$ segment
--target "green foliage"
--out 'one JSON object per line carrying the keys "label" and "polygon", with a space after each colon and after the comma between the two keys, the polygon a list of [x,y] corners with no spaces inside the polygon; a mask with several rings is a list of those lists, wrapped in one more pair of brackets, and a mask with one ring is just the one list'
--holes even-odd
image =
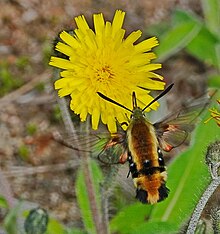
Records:
{"label": "green foliage", "polygon": [[2,196],[0,194],[0,208],[8,208],[8,204],[6,199]]}
{"label": "green foliage", "polygon": [[220,24],[220,13],[219,15],[220,9],[220,4],[219,0],[202,0],[203,11],[205,19],[205,22],[210,31],[214,34],[220,39],[220,32],[219,28]]}
{"label": "green foliage", "polygon": [[4,220],[3,225],[5,229],[7,232],[7,234],[17,234],[17,219],[19,208],[20,210],[21,203],[18,203],[14,208],[10,209],[7,215]]}
{"label": "green foliage", "polygon": [[85,168],[81,167],[78,174],[76,184],[76,193],[77,199],[80,209],[83,222],[85,228],[88,233],[96,233],[96,230],[95,225],[93,219],[88,192],[87,187],[85,181],[85,177],[87,173],[91,173],[92,183],[92,185],[95,191],[95,198],[99,208],[98,212],[102,212],[101,211],[100,188],[99,187],[101,182],[103,178],[102,174],[97,164],[92,160],[90,160],[90,171],[85,171]]}
{"label": "green foliage", "polygon": [[88,233],[83,230],[74,228],[75,229],[69,229],[65,231],[65,234],[86,234]]}
{"label": "green foliage", "polygon": [[188,52],[194,56],[198,59],[204,62],[212,65],[216,67],[218,67],[218,61],[216,51],[216,45],[219,43],[217,38],[203,25],[201,28],[201,29],[197,36],[188,44],[186,48],[187,52]]}
{"label": "green foliage", "polygon": [[49,221],[47,229],[46,234],[66,234],[65,228],[61,223],[56,220],[52,218],[50,218]]}
{"label": "green foliage", "polygon": [[211,216],[212,220],[212,226],[215,234],[216,233],[220,233],[220,211],[219,207],[217,207],[213,209],[212,212]]}
{"label": "green foliage", "polygon": [[205,234],[206,232],[206,225],[204,221],[200,220],[195,231],[195,234]]}
{"label": "green foliage", "polygon": [[28,123],[26,127],[27,134],[32,136],[33,135],[37,132],[37,125],[34,123]]}
{"label": "green foliage", "polygon": [[60,105],[54,105],[52,110],[52,114],[51,118],[52,122],[56,122],[61,120],[62,118],[61,112],[59,106]]}
{"label": "green foliage", "polygon": [[208,86],[211,87],[220,87],[220,73],[219,75],[213,74],[215,75],[210,75],[208,82]]}
{"label": "green foliage", "polygon": [[124,234],[131,233],[135,231],[139,225],[143,224],[143,222],[149,219],[150,213],[152,209],[152,206],[147,206],[142,204],[138,202],[129,206],[126,206],[112,219],[110,224],[112,233],[113,232],[118,232],[122,234]]}
{"label": "green foliage", "polygon": [[21,145],[18,149],[18,154],[21,159],[25,161],[28,160],[30,152],[29,151],[28,147],[25,145]]}
{"label": "green foliage", "polygon": [[14,77],[12,73],[9,69],[9,64],[6,62],[4,62],[0,64],[0,96],[3,96],[9,92],[21,86],[22,85],[22,81],[21,80]]}
{"label": "green foliage", "polygon": [[24,69],[28,66],[30,62],[28,57],[26,56],[22,56],[18,58],[17,58],[16,62],[16,66],[20,69]]}
{"label": "green foliage", "polygon": [[142,233],[153,234],[157,233],[158,234],[166,234],[177,233],[176,231],[176,227],[174,223],[172,222],[161,222],[153,221],[155,222],[148,221],[150,222],[143,222],[139,225],[137,226],[135,230],[131,232],[130,231],[127,233],[132,234],[138,234]]}
{"label": "green foliage", "polygon": [[[220,63],[220,13],[220,0],[202,0],[203,5],[203,9],[205,18],[203,19],[194,14],[193,13],[181,10],[175,10],[172,16],[172,20],[171,27],[167,25],[167,30],[158,31],[159,36],[160,40],[160,45],[155,51],[158,56],[158,59],[160,62],[174,55],[178,52],[183,49],[196,58],[206,64],[213,66],[213,69],[218,69],[217,74],[219,77]],[[219,82],[211,80],[210,83],[218,88],[220,87]]]}
{"label": "green foliage", "polygon": [[156,54],[158,55],[159,61],[163,61],[169,57],[175,54],[188,45],[191,40],[199,33],[201,27],[200,23],[199,25],[196,21],[188,21],[190,22],[185,22],[179,24],[173,28],[160,39],[161,41],[160,45],[156,50]]}

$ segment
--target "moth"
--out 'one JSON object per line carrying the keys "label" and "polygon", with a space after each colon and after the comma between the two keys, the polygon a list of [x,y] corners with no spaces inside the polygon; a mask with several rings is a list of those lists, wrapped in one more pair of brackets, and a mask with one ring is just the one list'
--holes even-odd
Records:
{"label": "moth", "polygon": [[129,165],[129,171],[128,176],[131,174],[136,190],[136,198],[141,202],[145,204],[154,204],[168,198],[169,190],[166,186],[167,174],[164,162],[163,151],[168,152],[182,144],[187,138],[188,134],[192,131],[197,118],[206,106],[208,102],[206,98],[197,99],[193,102],[188,103],[184,108],[177,110],[174,114],[170,114],[160,121],[152,124],[146,117],[144,113],[145,109],[151,106],[151,105],[170,91],[174,84],[171,84],[160,94],[142,109],[138,107],[135,92],[133,92],[132,97],[133,109],[131,110],[119,103],[113,100],[99,92],[97,94],[102,98],[131,112],[130,122],[126,123],[128,129],[124,130],[119,124],[119,129],[117,133],[113,134],[110,140],[106,144],[102,152],[99,156],[100,157],[107,152],[121,152],[118,156],[118,163],[124,163],[128,161]]}

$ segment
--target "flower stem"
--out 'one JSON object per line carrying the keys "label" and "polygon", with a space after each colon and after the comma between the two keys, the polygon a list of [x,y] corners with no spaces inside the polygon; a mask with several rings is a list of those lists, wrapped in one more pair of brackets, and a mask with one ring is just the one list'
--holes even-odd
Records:
{"label": "flower stem", "polygon": [[220,153],[219,155],[220,149],[220,142],[216,141],[215,143],[209,145],[207,150],[206,159],[206,164],[208,165],[210,172],[212,180],[211,182],[203,194],[196,207],[194,211],[188,226],[187,233],[187,234],[191,234],[195,233],[196,228],[200,218],[202,212],[205,207],[206,204],[216,189],[220,184],[220,176],[218,172],[218,170],[220,166]]}
{"label": "flower stem", "polygon": [[196,228],[202,212],[207,202],[216,189],[220,184],[220,177],[217,178],[212,180],[210,184],[207,188],[206,190],[203,194],[194,211],[189,223],[188,228],[186,233],[188,234],[192,234],[195,233]]}

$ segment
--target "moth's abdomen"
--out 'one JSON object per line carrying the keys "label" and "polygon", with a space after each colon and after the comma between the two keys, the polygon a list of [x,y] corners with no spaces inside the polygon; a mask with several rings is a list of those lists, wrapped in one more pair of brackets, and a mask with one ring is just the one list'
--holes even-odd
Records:
{"label": "moth's abdomen", "polygon": [[154,204],[163,200],[168,196],[169,190],[166,186],[167,175],[164,163],[163,156],[158,143],[153,126],[149,123],[145,121],[137,121],[130,126],[130,130],[128,136],[128,141],[129,145],[130,155],[128,159],[130,167],[130,171],[133,178],[136,189],[136,198],[143,203],[147,203]]}
{"label": "moth's abdomen", "polygon": [[136,198],[141,202],[144,204],[148,203],[150,204],[154,204],[158,202],[162,201],[167,198],[169,193],[169,189],[166,187],[165,183],[160,183],[160,186],[156,189],[154,190],[150,189],[150,190],[146,188],[147,187],[141,188],[142,187],[137,188],[136,193]]}
{"label": "moth's abdomen", "polygon": [[143,203],[145,203],[154,204],[163,200],[168,197],[169,190],[166,186],[165,181],[166,173],[165,171],[161,173],[155,173],[154,175],[150,176],[141,176],[133,180],[137,189],[136,190],[136,198],[142,202]]}

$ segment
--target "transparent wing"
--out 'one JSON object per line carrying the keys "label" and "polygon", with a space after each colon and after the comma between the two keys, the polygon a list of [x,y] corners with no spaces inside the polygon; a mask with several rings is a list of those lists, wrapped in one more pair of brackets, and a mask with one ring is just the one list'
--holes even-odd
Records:
{"label": "transparent wing", "polygon": [[126,132],[118,125],[118,132],[110,135],[110,132],[98,132],[96,131],[88,133],[78,132],[75,137],[64,138],[58,133],[53,134],[54,140],[67,147],[72,149],[76,151],[86,152],[90,153],[93,157],[97,158],[102,162],[106,164],[110,164],[123,163],[127,160],[127,153]]}
{"label": "transparent wing", "polygon": [[157,121],[154,125],[159,142],[160,145],[163,150],[168,151],[172,150],[175,147],[177,147],[183,143],[187,138],[189,134],[194,128],[199,116],[207,107],[209,103],[209,101],[208,96],[203,96],[201,97],[193,100],[186,103],[183,108],[181,108],[174,113],[169,115],[162,120],[158,122]]}
{"label": "transparent wing", "polygon": [[54,132],[53,134],[53,138],[54,140],[62,145],[63,145],[76,151],[88,152],[92,153],[95,148],[97,147],[95,147],[100,141],[100,146],[102,141],[103,145],[105,141],[106,144],[107,142],[110,138],[110,134],[108,133],[101,133],[95,132],[97,133],[89,132],[91,133],[85,132],[83,132],[79,131],[81,132],[76,132],[75,136],[68,136],[62,135],[58,132]]}
{"label": "transparent wing", "polygon": [[101,152],[99,153],[98,158],[101,162],[108,164],[116,164],[120,163],[122,164],[126,162],[127,160],[128,155],[127,154],[127,145],[126,130],[125,132],[119,124],[118,128],[118,132],[114,134],[111,135],[111,139],[105,144]]}

